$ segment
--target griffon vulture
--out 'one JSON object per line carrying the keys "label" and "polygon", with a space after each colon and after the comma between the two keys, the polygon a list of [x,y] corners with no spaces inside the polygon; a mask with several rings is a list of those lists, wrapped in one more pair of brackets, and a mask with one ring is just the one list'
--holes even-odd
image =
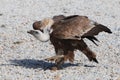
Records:
{"label": "griffon vulture", "polygon": [[33,30],[27,31],[39,40],[44,42],[50,40],[54,47],[55,48],[56,56],[54,56],[46,59],[49,60],[55,60],[57,70],[58,69],[60,69],[61,65],[65,62],[63,61],[70,60],[68,61],[73,62],[74,60],[74,50],[78,49],[79,50],[85,54],[90,61],[94,61],[94,62],[98,63],[95,52],[94,52],[91,50],[90,49],[84,41],[83,39],[86,38],[93,42],[96,46],[97,44],[93,41],[98,41],[98,39],[94,36],[97,35],[98,35],[98,33],[103,31],[108,33],[112,33],[110,29],[105,26],[94,21],[89,19],[88,17],[84,16],[74,15],[68,16],[58,15],[60,16],[55,16],[52,18],[46,19],[40,20],[42,21],[37,21],[33,23]]}

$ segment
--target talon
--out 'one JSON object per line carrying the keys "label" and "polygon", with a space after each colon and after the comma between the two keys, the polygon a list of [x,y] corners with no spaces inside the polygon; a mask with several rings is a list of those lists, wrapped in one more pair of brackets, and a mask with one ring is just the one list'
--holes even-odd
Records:
{"label": "talon", "polygon": [[50,61],[55,61],[60,58],[63,58],[65,56],[63,55],[55,55],[57,56],[53,56],[45,59],[45,60]]}
{"label": "talon", "polygon": [[51,67],[51,70],[54,71],[58,70],[58,68],[56,67]]}

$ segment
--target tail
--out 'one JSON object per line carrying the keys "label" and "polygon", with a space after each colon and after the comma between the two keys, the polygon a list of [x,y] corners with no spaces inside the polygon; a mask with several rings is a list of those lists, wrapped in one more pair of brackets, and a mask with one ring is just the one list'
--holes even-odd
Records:
{"label": "tail", "polygon": [[99,29],[108,33],[112,33],[112,31],[110,29],[105,26],[101,24],[95,23],[95,26],[99,28]]}
{"label": "tail", "polygon": [[105,26],[101,24],[99,24],[96,22],[95,21],[93,25],[96,27],[94,27],[82,36],[84,37],[89,36],[93,36],[97,35],[101,32],[103,32],[103,31],[111,34],[112,32],[110,29]]}

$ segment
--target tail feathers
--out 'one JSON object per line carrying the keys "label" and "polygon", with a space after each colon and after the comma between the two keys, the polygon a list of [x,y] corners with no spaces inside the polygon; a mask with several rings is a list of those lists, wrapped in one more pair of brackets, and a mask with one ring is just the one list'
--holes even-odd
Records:
{"label": "tail feathers", "polygon": [[99,41],[96,37],[92,36],[89,36],[96,41],[98,41],[99,43]]}
{"label": "tail feathers", "polygon": [[[95,41],[98,41],[99,42],[99,40],[95,37],[94,36],[89,36],[87,38],[90,40],[97,46],[99,45]],[[95,40],[95,41],[94,41]]]}
{"label": "tail feathers", "polygon": [[88,39],[90,40],[97,46],[99,45],[92,39]]}
{"label": "tail feathers", "polygon": [[108,33],[112,33],[112,31],[108,28],[105,26],[101,24],[96,24],[98,23],[94,24],[102,30],[100,31],[104,31]]}
{"label": "tail feathers", "polygon": [[93,28],[83,35],[84,36],[93,36],[97,35],[101,32],[103,32],[103,31],[108,33],[112,33],[112,31],[108,28],[105,26],[101,24],[99,24],[95,22],[94,23],[95,27],[93,27]]}
{"label": "tail feathers", "polygon": [[[82,37],[82,38],[86,38],[93,42],[97,46],[99,45],[95,41],[98,41],[99,42],[99,40],[95,37],[94,36],[86,36],[86,37]],[[95,41],[94,40],[95,40]]]}

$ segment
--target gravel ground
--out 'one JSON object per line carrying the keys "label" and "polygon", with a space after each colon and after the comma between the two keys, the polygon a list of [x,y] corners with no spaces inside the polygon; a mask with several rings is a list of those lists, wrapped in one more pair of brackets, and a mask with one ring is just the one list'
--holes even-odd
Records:
{"label": "gravel ground", "polygon": [[[0,80],[120,80],[120,0],[0,0]],[[71,64],[67,62],[63,65],[64,69],[56,71],[45,70],[47,67],[52,65],[52,63],[46,62],[42,60],[55,54],[53,47],[50,43],[51,42],[43,43],[37,40],[32,36],[28,34],[27,35],[27,30],[33,29],[32,28],[32,23],[37,20],[40,20],[46,17],[51,17],[55,15],[60,15],[58,14],[70,15],[74,14],[85,15],[89,17],[91,19],[107,26],[112,30],[113,34],[101,33],[97,36],[96,36],[100,41],[99,46],[97,47],[91,42],[85,39],[86,43],[89,45],[92,50],[96,52],[98,61],[99,61],[99,64],[93,63],[94,62],[89,62],[88,60],[81,52],[77,51],[75,53],[75,60],[73,64]]]}

